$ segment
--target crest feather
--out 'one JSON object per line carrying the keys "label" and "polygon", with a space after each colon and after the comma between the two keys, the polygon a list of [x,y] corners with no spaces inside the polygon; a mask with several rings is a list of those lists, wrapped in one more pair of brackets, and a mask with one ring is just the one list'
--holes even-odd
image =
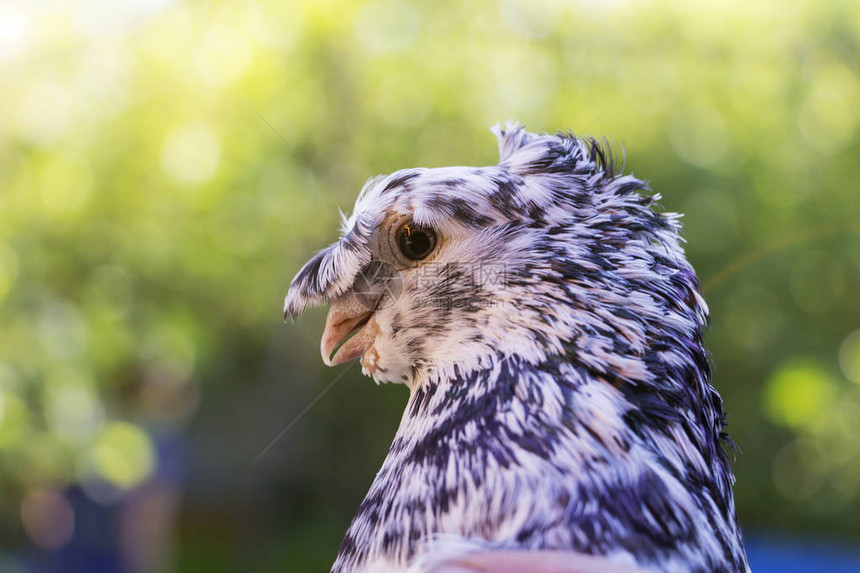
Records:
{"label": "crest feather", "polygon": [[491,127],[491,132],[497,136],[500,156],[500,161],[505,161],[514,153],[521,148],[529,143],[536,135],[528,133],[522,125],[518,121],[508,120],[504,126],[497,124]]}

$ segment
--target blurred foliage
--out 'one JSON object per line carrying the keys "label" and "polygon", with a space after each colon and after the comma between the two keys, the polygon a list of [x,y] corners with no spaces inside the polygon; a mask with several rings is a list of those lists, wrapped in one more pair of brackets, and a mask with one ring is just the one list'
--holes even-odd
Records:
{"label": "blurred foliage", "polygon": [[662,0],[442,2],[260,0],[256,2],[141,0],[91,2],[0,5],[0,409],[0,531],[20,531],[21,503],[29,491],[80,481],[96,498],[140,484],[154,468],[154,437],[167,433],[190,436],[192,454],[179,532],[179,565],[183,571],[310,570],[326,567],[393,434],[406,393],[391,388],[377,389],[353,371],[256,464],[253,459],[340,372],[323,370],[318,357],[319,311],[292,327],[279,324],[281,301],[291,276],[312,251],[335,239],[338,207],[348,210],[365,178],[404,167],[495,163],[496,146],[487,126],[514,117],[534,130],[566,129],[609,137],[626,149],[626,166],[663,194],[665,209],[684,212],[689,256],[702,277],[714,320],[708,341],[738,446],[737,504],[745,527],[791,529],[860,539],[860,250],[860,11],[852,0],[670,3]]}

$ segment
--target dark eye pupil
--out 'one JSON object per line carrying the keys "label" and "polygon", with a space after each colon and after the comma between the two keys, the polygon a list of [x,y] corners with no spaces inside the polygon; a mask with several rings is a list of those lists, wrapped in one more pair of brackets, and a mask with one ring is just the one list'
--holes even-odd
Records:
{"label": "dark eye pupil", "polygon": [[408,258],[412,260],[420,260],[426,258],[435,247],[436,239],[435,235],[431,229],[410,224],[402,227],[399,232],[398,245],[402,253]]}

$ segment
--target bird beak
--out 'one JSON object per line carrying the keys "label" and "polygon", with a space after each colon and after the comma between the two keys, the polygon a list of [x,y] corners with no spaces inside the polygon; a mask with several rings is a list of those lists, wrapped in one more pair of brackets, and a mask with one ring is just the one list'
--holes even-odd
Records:
{"label": "bird beak", "polygon": [[375,322],[370,325],[374,309],[369,309],[360,303],[350,291],[332,302],[327,318],[321,341],[321,355],[325,364],[331,366],[347,362],[360,357],[364,351],[372,345],[378,331]]}

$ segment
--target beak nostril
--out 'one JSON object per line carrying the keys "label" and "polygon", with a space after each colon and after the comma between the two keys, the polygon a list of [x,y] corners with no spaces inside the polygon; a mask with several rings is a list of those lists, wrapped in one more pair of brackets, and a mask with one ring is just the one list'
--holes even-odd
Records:
{"label": "beak nostril", "polygon": [[403,283],[400,273],[395,267],[386,261],[374,260],[363,268],[356,277],[352,289],[353,296],[360,305],[366,309],[373,310],[379,307],[386,308],[396,302],[402,293]]}

